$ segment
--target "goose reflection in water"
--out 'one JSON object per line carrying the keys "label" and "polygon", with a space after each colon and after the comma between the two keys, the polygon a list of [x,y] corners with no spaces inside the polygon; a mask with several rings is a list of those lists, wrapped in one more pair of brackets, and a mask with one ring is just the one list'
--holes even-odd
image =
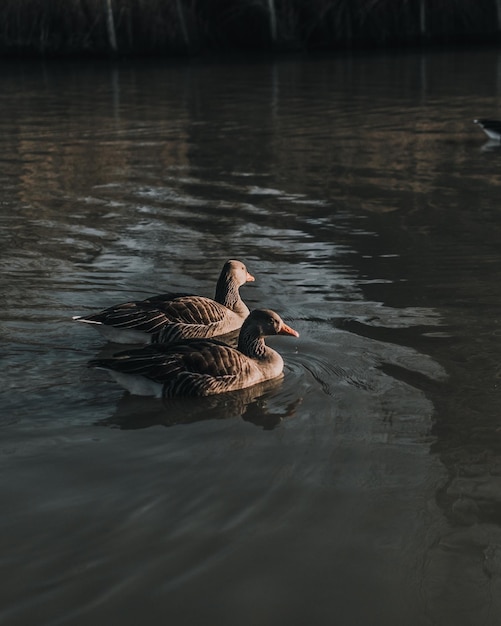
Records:
{"label": "goose reflection in water", "polygon": [[276,379],[261,383],[246,389],[203,398],[179,397],[159,399],[136,396],[126,393],[119,401],[115,412],[111,417],[97,421],[95,425],[126,430],[146,428],[159,425],[167,427],[178,425],[184,425],[207,420],[240,418],[266,430],[272,430],[288,419],[294,417],[296,409],[302,403],[302,398],[298,397],[281,409],[272,409],[270,401],[283,383],[283,379]]}
{"label": "goose reflection in water", "polygon": [[501,149],[501,143],[498,141],[493,139],[489,139],[481,146],[480,150],[483,152],[492,152],[497,151]]}

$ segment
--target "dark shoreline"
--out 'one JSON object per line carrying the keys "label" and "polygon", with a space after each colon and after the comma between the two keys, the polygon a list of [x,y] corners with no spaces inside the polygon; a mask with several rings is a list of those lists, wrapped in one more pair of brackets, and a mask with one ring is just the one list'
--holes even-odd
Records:
{"label": "dark shoreline", "polygon": [[367,0],[264,0],[252,2],[245,0],[211,0],[210,4],[203,0],[56,0],[44,3],[34,0],[3,0],[0,10],[0,58],[103,58],[107,57],[124,58],[158,56],[175,58],[241,54],[284,54],[352,51],[372,49],[423,49],[459,45],[493,45],[501,42],[501,4],[496,1],[450,0],[439,4],[431,0],[371,2]]}

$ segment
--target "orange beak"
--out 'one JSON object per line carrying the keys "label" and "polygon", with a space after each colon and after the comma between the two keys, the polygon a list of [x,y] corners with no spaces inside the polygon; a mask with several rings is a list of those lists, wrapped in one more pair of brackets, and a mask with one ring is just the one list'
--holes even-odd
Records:
{"label": "orange beak", "polygon": [[255,278],[248,272],[247,271],[246,281],[249,282],[254,282],[255,280]]}
{"label": "orange beak", "polygon": [[295,337],[299,337],[299,333],[295,330],[285,324],[283,324],[278,334],[285,335],[291,335]]}

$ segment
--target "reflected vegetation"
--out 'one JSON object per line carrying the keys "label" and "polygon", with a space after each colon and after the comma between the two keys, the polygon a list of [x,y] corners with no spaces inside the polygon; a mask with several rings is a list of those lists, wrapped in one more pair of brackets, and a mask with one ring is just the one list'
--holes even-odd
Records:
{"label": "reflected vegetation", "polygon": [[[434,95],[441,72],[441,56],[432,58],[412,57],[406,65],[389,56],[381,63],[360,62],[355,73],[350,63],[340,60],[317,65],[314,73],[309,71],[309,64],[284,63],[271,68],[268,64],[249,64],[242,73],[234,66],[203,66],[195,70],[166,66],[160,68],[162,80],[151,82],[155,67],[109,69],[106,65],[48,72],[44,75],[32,70],[24,73],[23,91],[14,99],[2,98],[8,115],[1,126],[9,156],[7,166],[20,183],[8,185],[17,190],[25,211],[47,212],[46,199],[58,199],[57,207],[82,186],[79,204],[104,211],[106,198],[100,198],[100,185],[129,180],[138,192],[135,173],[144,161],[156,164],[148,168],[154,190],[159,168],[171,173],[169,185],[163,188],[163,200],[187,204],[191,190],[207,191],[211,181],[189,174],[210,164],[211,155],[223,145],[218,165],[226,174],[235,175],[235,158],[242,173],[287,179],[286,173],[293,170],[300,178],[323,185],[316,200],[349,202],[350,197],[363,201],[364,210],[387,211],[400,209],[400,193],[425,194],[435,190],[446,165],[462,163],[468,143],[463,140],[481,131],[468,127],[472,120],[442,115],[434,109]],[[392,81],[392,90],[380,98],[371,117],[367,113],[372,86]],[[313,113],[304,120],[300,107],[293,105],[305,91],[316,89]],[[9,94],[9,82],[19,90],[18,70],[13,65],[4,80]],[[266,172],[255,171],[256,157],[271,163],[273,169]],[[47,128],[33,112],[35,106],[38,114],[57,120],[57,126]],[[436,149],[438,137],[456,144],[456,150]],[[319,161],[310,141],[320,136],[323,159]],[[469,91],[486,92],[481,75],[469,87]],[[246,98],[250,107],[245,112],[234,107],[234,101]],[[209,87],[215,80],[227,85],[222,95]],[[385,116],[385,108],[398,103],[402,109]],[[474,55],[463,57],[464,64],[475,65]],[[113,201],[127,203],[127,190]],[[335,85],[348,82],[350,90],[339,91]],[[385,173],[385,184],[381,186],[377,172]],[[97,118],[103,121],[97,129],[92,122]],[[97,197],[88,196],[91,189],[96,189]],[[240,142],[241,133],[246,133],[246,142]],[[94,89],[86,89],[90,79]],[[389,141],[393,151],[385,150]]]}

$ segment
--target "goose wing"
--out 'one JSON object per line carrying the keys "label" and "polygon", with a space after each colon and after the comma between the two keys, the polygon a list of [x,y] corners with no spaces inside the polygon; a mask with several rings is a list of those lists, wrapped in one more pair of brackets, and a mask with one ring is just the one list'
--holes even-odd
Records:
{"label": "goose wing", "polygon": [[119,352],[110,358],[96,359],[89,362],[89,367],[100,367],[132,375],[142,376],[164,385],[165,395],[206,395],[231,389],[251,375],[252,363],[250,359],[234,348],[215,340],[193,340],[172,345],[152,344],[141,348]]}
{"label": "goose wing", "polygon": [[205,297],[174,293],[165,293],[139,301],[132,301],[116,305],[92,315],[78,318],[82,321],[105,324],[116,328],[131,329],[152,334],[158,332],[166,326],[180,324],[189,325],[193,335],[209,333],[211,328],[221,323],[228,312],[227,308],[215,301]]}
{"label": "goose wing", "polygon": [[221,342],[205,340],[195,340],[179,345],[173,354],[177,371],[175,375],[170,374],[162,377],[164,388],[164,396],[169,397],[179,395],[194,395],[203,396],[232,390],[241,386],[242,382],[251,376],[253,365],[252,361],[238,350]]}
{"label": "goose wing", "polygon": [[170,323],[179,323],[199,325],[208,325],[222,322],[228,314],[228,308],[212,299],[200,296],[181,295],[174,298],[162,300],[152,299],[151,304],[155,306],[163,313]]}
{"label": "goose wing", "polygon": [[98,313],[88,316],[83,316],[79,318],[81,321],[101,324],[123,329],[133,329],[147,333],[156,333],[168,323],[163,312],[151,305],[145,304],[141,301],[132,301],[110,307]]}

